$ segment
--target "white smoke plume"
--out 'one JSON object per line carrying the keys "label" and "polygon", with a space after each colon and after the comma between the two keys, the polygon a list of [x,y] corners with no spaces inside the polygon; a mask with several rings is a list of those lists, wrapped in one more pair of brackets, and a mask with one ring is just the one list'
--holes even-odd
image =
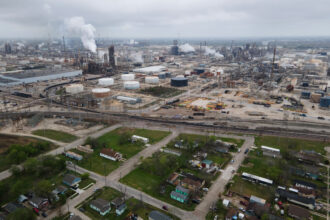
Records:
{"label": "white smoke plume", "polygon": [[207,46],[206,47],[205,45],[204,50],[205,55],[212,55],[218,58],[223,58],[225,57],[221,54],[217,52],[215,51],[217,50],[212,49]]}
{"label": "white smoke plume", "polygon": [[130,59],[131,58],[133,62],[138,63],[143,63],[144,61],[142,55],[142,53],[134,53],[130,55]]}
{"label": "white smoke plume", "polygon": [[96,48],[97,48],[94,37],[96,29],[95,29],[93,25],[89,24],[86,24],[84,18],[82,17],[70,17],[72,18],[66,20],[65,23],[65,27],[68,33],[72,35],[79,36],[82,42],[84,47],[94,53],[96,53]]}
{"label": "white smoke plume", "polygon": [[17,42],[16,45],[17,45],[17,49],[20,50],[24,48],[25,46],[23,43],[19,42]]}
{"label": "white smoke plume", "polygon": [[186,53],[193,52],[195,51],[194,46],[193,48],[190,44],[186,43],[184,44],[179,46],[179,50],[182,52]]}

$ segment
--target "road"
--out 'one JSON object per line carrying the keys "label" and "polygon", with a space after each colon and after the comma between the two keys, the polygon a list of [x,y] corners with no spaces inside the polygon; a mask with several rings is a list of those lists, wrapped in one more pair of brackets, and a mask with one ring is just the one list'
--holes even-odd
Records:
{"label": "road", "polygon": [[[150,156],[164,146],[179,134],[183,132],[188,133],[206,135],[210,133],[203,130],[187,129],[183,127],[179,126],[177,128],[171,129],[172,133],[168,137],[157,143],[148,147],[136,155],[124,162],[125,163],[106,177],[77,166],[68,165],[68,169],[75,170],[80,173],[88,172],[91,178],[95,179],[97,181],[97,185],[88,190],[81,195],[68,202],[70,208],[79,204],[93,194],[93,189],[105,186],[109,186],[125,193],[128,197],[133,197],[158,208],[162,208],[165,204],[169,209],[170,213],[179,217],[182,219],[187,219],[196,220],[205,219],[205,217],[208,212],[211,205],[218,200],[219,193],[223,193],[226,185],[232,177],[232,171],[233,169],[237,170],[245,157],[244,151],[254,144],[254,137],[248,136],[222,135],[215,134],[216,136],[223,137],[227,137],[240,139],[244,139],[245,141],[241,149],[240,153],[236,153],[233,158],[235,163],[230,164],[224,169],[222,173],[212,185],[202,202],[196,207],[195,211],[186,211],[152,197],[145,193],[131,187],[125,185],[119,182],[119,179],[127,174],[134,169],[139,162],[141,156],[146,157]],[[132,127],[144,127],[148,126],[148,129],[158,129],[160,125],[154,125],[142,123],[135,124],[131,124]],[[70,211],[83,217],[83,213],[76,209]],[[63,211],[68,210],[67,206],[62,206]],[[50,215],[54,217],[56,215]],[[164,130],[163,126],[162,130]]]}

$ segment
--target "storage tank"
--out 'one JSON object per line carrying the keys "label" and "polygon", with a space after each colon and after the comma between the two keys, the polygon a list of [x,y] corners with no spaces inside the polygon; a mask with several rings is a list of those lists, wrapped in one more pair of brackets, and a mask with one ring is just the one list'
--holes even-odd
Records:
{"label": "storage tank", "polygon": [[329,108],[330,106],[330,96],[327,96],[320,98],[320,107]]}
{"label": "storage tank", "polygon": [[109,86],[114,84],[114,79],[112,78],[102,78],[98,80],[98,84],[102,86]]}
{"label": "storage tank", "polygon": [[127,89],[133,90],[134,89],[139,89],[140,87],[140,85],[138,81],[128,81],[124,82],[124,88]]}
{"label": "storage tank", "polygon": [[66,93],[75,94],[82,92],[83,92],[84,88],[85,87],[81,84],[72,84],[66,87],[65,88]]}
{"label": "storage tank", "polygon": [[171,86],[177,87],[181,87],[188,86],[188,79],[184,77],[174,77],[176,78],[172,78],[171,81]]}
{"label": "storage tank", "polygon": [[128,81],[136,79],[135,78],[135,74],[123,74],[122,73],[121,78],[123,81]]}
{"label": "storage tank", "polygon": [[146,77],[145,79],[145,83],[154,84],[158,84],[159,82],[159,78],[154,76],[149,76],[151,77]]}
{"label": "storage tank", "polygon": [[104,98],[109,96],[110,94],[110,89],[108,88],[95,88],[91,90],[93,91],[92,92],[95,98]]}
{"label": "storage tank", "polygon": [[310,98],[311,93],[308,91],[302,91],[301,94],[301,98],[308,99]]}

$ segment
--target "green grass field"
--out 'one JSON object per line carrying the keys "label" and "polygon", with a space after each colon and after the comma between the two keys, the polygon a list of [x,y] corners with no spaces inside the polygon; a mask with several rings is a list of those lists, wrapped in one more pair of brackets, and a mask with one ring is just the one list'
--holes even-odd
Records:
{"label": "green grass field", "polygon": [[255,142],[256,146],[266,145],[266,146],[278,148],[281,150],[291,150],[295,151],[304,150],[313,150],[324,155],[326,153],[324,148],[325,146],[329,146],[330,144],[329,142],[317,141],[306,140],[300,139],[290,138],[286,138],[270,136],[259,136],[255,138]]}
{"label": "green grass field", "polygon": [[62,131],[58,131],[50,129],[39,129],[41,130],[36,130],[31,133],[38,136],[40,136],[45,137],[50,139],[66,143],[70,143],[78,139],[78,137],[74,135]]}
{"label": "green grass field", "polygon": [[[89,202],[87,202],[82,206],[86,210],[85,214],[94,220],[104,219],[104,220],[108,219],[115,220],[124,220],[127,216],[130,213],[134,213],[138,215],[140,217],[144,219],[148,219],[148,216],[151,211],[156,210],[157,210],[164,213],[172,218],[172,219],[177,220],[178,218],[172,215],[154,207],[148,204],[143,203],[137,199],[131,198],[126,201],[127,208],[125,212],[120,216],[116,216],[115,211],[115,209],[112,205],[110,213],[103,217],[99,215],[96,211],[92,210],[89,206]],[[108,201],[110,201],[118,197],[123,195],[122,193],[114,189],[107,187],[94,194],[93,198],[102,198]]]}

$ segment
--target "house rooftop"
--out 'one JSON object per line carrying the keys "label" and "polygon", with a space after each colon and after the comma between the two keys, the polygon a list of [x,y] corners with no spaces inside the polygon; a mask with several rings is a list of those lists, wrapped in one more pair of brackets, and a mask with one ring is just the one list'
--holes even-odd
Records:
{"label": "house rooftop", "polygon": [[189,194],[190,190],[185,188],[181,186],[176,186],[176,190]]}
{"label": "house rooftop", "polygon": [[76,176],[71,174],[65,174],[65,176],[63,178],[63,182],[64,182],[72,184],[76,178],[80,178]]}
{"label": "house rooftop", "polygon": [[96,199],[92,201],[91,200],[91,205],[95,206],[96,207],[102,212],[104,212],[109,208],[110,204],[109,202],[103,199],[99,198]]}
{"label": "house rooftop", "polygon": [[101,153],[108,156],[112,157],[116,157],[117,152],[110,148],[104,148],[102,149],[101,149],[100,153]]}
{"label": "house rooftop", "polygon": [[315,184],[301,180],[297,180],[299,179],[295,180],[294,179],[295,186],[297,184],[302,185],[315,189],[317,187],[316,184]]}
{"label": "house rooftop", "polygon": [[155,211],[151,211],[149,214],[149,219],[158,220],[172,220],[172,218],[161,212],[157,211],[153,210]]}
{"label": "house rooftop", "polygon": [[111,201],[111,204],[117,207],[120,206],[125,203],[125,197],[117,197]]}

